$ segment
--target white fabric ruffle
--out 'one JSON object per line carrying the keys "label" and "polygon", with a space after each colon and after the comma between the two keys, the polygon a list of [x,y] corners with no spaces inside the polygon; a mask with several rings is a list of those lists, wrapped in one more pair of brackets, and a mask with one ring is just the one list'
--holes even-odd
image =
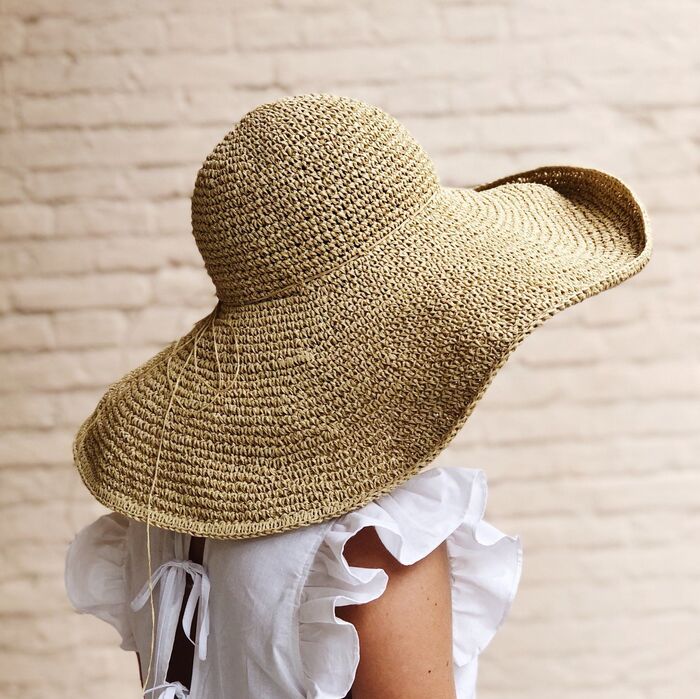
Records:
{"label": "white fabric ruffle", "polygon": [[423,558],[446,540],[452,575],[453,658],[457,695],[462,699],[474,697],[478,656],[488,644],[505,619],[517,591],[522,569],[522,549],[520,537],[505,535],[483,519],[487,498],[487,481],[483,470],[458,467],[433,467],[416,475],[400,487],[358,510],[337,518],[328,530],[309,568],[299,606],[299,632],[300,652],[307,685],[307,699],[343,699],[351,688],[359,661],[359,639],[355,626],[335,616],[335,607],[369,602],[381,596],[389,582],[385,570],[350,566],[343,554],[345,543],[363,527],[374,526],[386,549],[402,564],[409,565]]}
{"label": "white fabric ruffle", "polygon": [[129,518],[117,513],[111,513],[102,516],[81,530],[70,543],[66,554],[65,577],[65,586],[68,598],[74,608],[80,613],[89,613],[111,624],[121,635],[120,647],[125,650],[138,650],[129,622],[128,603],[128,590],[125,575],[128,550],[126,533],[129,525]]}

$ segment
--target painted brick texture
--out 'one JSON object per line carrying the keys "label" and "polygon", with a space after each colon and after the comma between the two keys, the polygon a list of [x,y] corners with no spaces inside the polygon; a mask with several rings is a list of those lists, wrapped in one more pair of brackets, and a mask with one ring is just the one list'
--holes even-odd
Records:
{"label": "painted brick texture", "polygon": [[579,164],[606,169],[627,181],[646,203],[654,225],[655,251],[650,265],[638,276],[553,318],[524,342],[497,378],[458,438],[455,458],[486,470],[490,481],[489,519],[505,531],[522,535],[525,552],[522,586],[507,622],[480,660],[480,699],[694,699],[700,685],[700,278],[700,3],[690,0],[629,0],[556,3],[539,0],[390,2],[314,0],[154,0],[136,4],[113,0],[0,0],[0,519],[0,604],[2,699],[139,696],[135,657],[118,649],[115,632],[98,620],[71,612],[63,592],[64,549],[75,531],[103,511],[88,495],[71,466],[71,436],[109,383],[185,331],[214,305],[213,291],[189,231],[189,195],[204,156],[245,111],[266,100],[306,91],[336,92],[378,104],[402,120],[430,153],[445,184],[467,186],[542,164]]}

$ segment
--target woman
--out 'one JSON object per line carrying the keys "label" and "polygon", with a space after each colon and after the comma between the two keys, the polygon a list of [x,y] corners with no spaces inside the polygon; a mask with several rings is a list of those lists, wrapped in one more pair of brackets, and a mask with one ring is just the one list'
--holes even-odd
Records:
{"label": "woman", "polygon": [[137,650],[145,696],[266,698],[363,699],[474,697],[478,657],[506,616],[521,577],[521,543],[483,520],[487,492],[484,472],[469,464],[448,468],[439,463],[499,369],[523,339],[550,316],[639,272],[652,253],[646,213],[627,186],[608,174],[581,168],[548,166],[469,189],[442,187],[428,156],[400,123],[378,108],[349,98],[313,93],[286,98],[252,109],[217,145],[199,170],[192,200],[193,233],[218,297],[217,306],[185,335],[110,387],[76,436],[74,454],[79,473],[93,496],[113,511],[79,533],[67,553],[66,586],[75,608],[99,615],[120,630],[123,648]]}

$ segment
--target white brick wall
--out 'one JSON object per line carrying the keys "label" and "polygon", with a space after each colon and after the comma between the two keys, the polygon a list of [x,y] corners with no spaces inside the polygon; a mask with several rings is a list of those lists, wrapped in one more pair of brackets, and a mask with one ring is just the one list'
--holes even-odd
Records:
{"label": "white brick wall", "polygon": [[62,569],[65,546],[78,527],[102,512],[80,484],[71,464],[70,439],[108,384],[183,332],[212,306],[213,292],[189,232],[189,195],[202,158],[244,112],[261,102],[290,93],[326,91],[367,99],[401,118],[431,153],[445,184],[470,185],[522,169],[550,163],[573,163],[605,168],[627,180],[647,204],[655,227],[656,255],[639,277],[556,316],[525,341],[498,377],[458,439],[461,459],[488,471],[491,486],[489,516],[500,528],[524,537],[525,563],[522,585],[510,618],[481,660],[481,699],[694,699],[700,685],[700,432],[700,146],[700,4],[695,0],[591,0],[582,4],[533,0],[408,2],[316,0],[153,0],[137,4],[114,0],[0,0],[0,391],[0,518],[1,698],[94,697],[122,699],[139,695],[135,659],[117,648],[115,633],[100,621],[71,613],[63,594]]}

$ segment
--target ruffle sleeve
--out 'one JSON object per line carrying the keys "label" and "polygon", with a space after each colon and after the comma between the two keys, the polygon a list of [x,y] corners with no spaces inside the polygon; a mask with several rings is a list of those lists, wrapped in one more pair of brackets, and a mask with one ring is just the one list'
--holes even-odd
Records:
{"label": "ruffle sleeve", "polygon": [[453,660],[457,695],[462,699],[472,698],[475,691],[477,659],[504,621],[517,591],[522,571],[522,549],[520,537],[506,535],[483,519],[487,498],[487,482],[483,470],[452,467],[434,467],[420,473],[390,493],[333,521],[311,562],[301,595],[299,610],[299,643],[308,699],[343,699],[351,688],[359,661],[359,639],[355,626],[335,616],[335,607],[369,602],[381,596],[389,582],[385,570],[350,566],[344,556],[344,544],[362,528],[373,525],[387,550],[402,564],[409,565],[423,558],[446,540],[452,581]]}
{"label": "ruffle sleeve", "polygon": [[65,585],[67,596],[74,609],[80,613],[89,613],[112,625],[121,635],[120,647],[125,650],[137,650],[130,623],[128,610],[129,598],[125,572],[127,553],[127,532],[129,524],[128,518],[117,513],[111,513],[101,517],[80,531],[68,546],[65,562]]}

